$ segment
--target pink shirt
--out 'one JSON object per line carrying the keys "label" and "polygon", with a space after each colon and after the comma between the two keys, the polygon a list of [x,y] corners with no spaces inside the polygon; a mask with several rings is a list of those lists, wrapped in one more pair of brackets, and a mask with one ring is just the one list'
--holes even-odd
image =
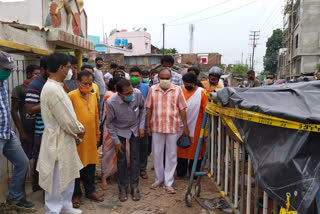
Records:
{"label": "pink shirt", "polygon": [[169,89],[166,92],[161,89],[159,84],[158,84],[151,87],[148,94],[145,106],[148,108],[152,109],[151,126],[152,132],[163,133],[170,133],[175,134],[179,132],[180,118],[180,110],[187,108],[187,104],[183,94],[182,89],[178,86],[171,84]]}

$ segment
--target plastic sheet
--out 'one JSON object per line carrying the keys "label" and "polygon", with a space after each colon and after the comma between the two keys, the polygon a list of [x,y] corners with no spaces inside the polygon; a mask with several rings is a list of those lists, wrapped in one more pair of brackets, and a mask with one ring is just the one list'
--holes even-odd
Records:
{"label": "plastic sheet", "polygon": [[[239,119],[232,119],[244,142],[247,150],[252,159],[255,175],[258,179],[260,184],[270,197],[284,207],[287,193],[291,193],[291,208],[301,213],[307,213],[310,206],[314,199],[319,188],[320,180],[319,168],[320,166],[320,133],[271,126]],[[218,98],[224,107],[229,107],[248,110],[306,124],[320,124],[320,80],[306,83],[287,84],[274,86],[254,88],[226,88],[217,90]]]}

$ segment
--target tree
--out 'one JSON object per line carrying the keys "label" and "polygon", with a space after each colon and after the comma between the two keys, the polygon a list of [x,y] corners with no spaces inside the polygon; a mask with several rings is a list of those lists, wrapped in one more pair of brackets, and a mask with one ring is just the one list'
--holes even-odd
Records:
{"label": "tree", "polygon": [[[169,49],[167,49],[165,48],[164,54],[170,54],[168,55],[173,54],[179,53],[178,52],[175,48]],[[159,54],[163,54],[163,48],[160,49],[155,53]]]}
{"label": "tree", "polygon": [[241,64],[237,64],[233,66],[230,71],[233,75],[235,77],[243,77],[243,78],[247,76],[248,69],[248,65]]}
{"label": "tree", "polygon": [[279,50],[282,46],[282,37],[283,33],[281,29],[278,29],[274,30],[272,35],[268,40],[266,46],[267,48],[266,53],[264,59],[264,70],[268,72],[273,73],[275,74],[277,70],[278,58],[278,54]]}
{"label": "tree", "polygon": [[264,81],[266,77],[269,73],[270,72],[265,71],[261,71],[263,72],[260,72],[259,76],[259,80],[262,81]]}

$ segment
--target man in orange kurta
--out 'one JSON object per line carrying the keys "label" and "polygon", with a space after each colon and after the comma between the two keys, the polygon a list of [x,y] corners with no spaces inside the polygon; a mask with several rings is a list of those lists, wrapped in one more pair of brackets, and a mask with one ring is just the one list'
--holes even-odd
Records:
{"label": "man in orange kurta", "polygon": [[95,168],[99,161],[97,147],[97,143],[100,137],[99,124],[99,118],[98,103],[96,97],[94,93],[92,93],[93,89],[92,85],[93,79],[93,74],[88,71],[83,71],[78,74],[78,89],[73,91],[68,94],[70,98],[74,108],[78,120],[82,123],[85,128],[86,132],[82,141],[77,147],[78,153],[84,167],[80,172],[80,178],[75,180],[75,187],[72,200],[74,208],[80,208],[80,200],[82,193],[80,186],[80,180],[82,180],[84,186],[86,197],[93,200],[98,202],[103,201],[102,197],[96,193],[94,184],[95,178]]}
{"label": "man in orange kurta", "polygon": [[[185,149],[178,147],[178,158],[177,173],[178,177],[183,177],[187,176],[188,168],[191,175],[191,171],[193,162],[197,147],[200,134],[201,127],[205,112],[206,104],[207,106],[208,99],[203,88],[197,86],[197,78],[195,74],[191,73],[188,73],[183,76],[183,80],[185,88],[182,89],[184,95],[187,102],[187,107],[186,111],[187,115],[188,126],[190,130],[190,135],[192,142],[191,146],[189,148]],[[200,151],[199,160],[203,158],[205,153],[206,145],[203,143]],[[202,162],[198,160],[197,169],[199,171]]]}

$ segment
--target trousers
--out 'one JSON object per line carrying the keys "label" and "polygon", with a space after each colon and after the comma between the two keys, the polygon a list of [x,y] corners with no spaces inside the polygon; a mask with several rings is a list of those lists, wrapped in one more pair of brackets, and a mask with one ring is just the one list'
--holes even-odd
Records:
{"label": "trousers", "polygon": [[[17,201],[22,199],[23,197],[22,192],[22,188],[25,180],[25,176],[28,168],[29,160],[24,151],[19,140],[16,135],[12,134],[9,140],[4,139],[0,139],[0,169],[1,167],[2,155],[4,155],[14,166],[14,168],[12,178],[9,189],[9,193],[8,197],[13,200]],[[1,176],[1,171],[0,174]]]}
{"label": "trousers", "polygon": [[95,192],[95,175],[96,165],[94,164],[88,164],[87,166],[80,170],[80,178],[75,179],[75,186],[73,196],[73,198],[81,198],[82,194],[81,186],[80,185],[80,181],[82,181],[84,186],[85,192],[86,195],[93,194],[91,193]]}
{"label": "trousers", "polygon": [[[154,164],[155,176],[155,182],[158,184],[164,182],[165,186],[171,187],[174,181],[174,175],[177,164],[177,145],[176,143],[178,139],[178,134],[152,133],[152,151]],[[164,164],[164,151],[165,153],[165,167]]]}
{"label": "trousers", "polygon": [[53,178],[53,190],[51,195],[47,192],[45,192],[45,214],[59,214],[62,210],[67,209],[71,209],[73,208],[72,201],[72,197],[74,189],[74,180],[70,182],[66,188],[63,192],[59,192],[59,171],[58,162],[55,163]]}
{"label": "trousers", "polygon": [[139,154],[140,152],[140,171],[146,171],[147,167],[148,157],[148,152],[149,146],[148,141],[148,137],[146,134],[143,138],[139,139],[140,150]]}
{"label": "trousers", "polygon": [[[139,139],[133,134],[132,134],[129,141],[130,145],[130,187],[131,189],[136,188],[138,187],[139,181],[140,168],[139,143]],[[119,139],[122,145],[124,146],[123,153],[118,152],[117,157],[118,182],[119,190],[120,191],[127,191],[128,189],[129,184],[128,171],[126,153],[126,138],[125,138],[118,136]]]}

